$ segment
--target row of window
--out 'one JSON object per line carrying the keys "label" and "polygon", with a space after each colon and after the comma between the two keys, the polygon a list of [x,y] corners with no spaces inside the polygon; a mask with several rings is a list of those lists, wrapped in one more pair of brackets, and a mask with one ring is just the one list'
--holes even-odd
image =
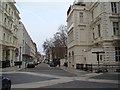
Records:
{"label": "row of window", "polygon": [[[120,35],[119,22],[115,22],[111,23],[113,24],[113,35],[117,36]],[[101,28],[100,23],[97,27],[98,33],[98,37],[101,37]],[[93,29],[93,39],[95,39],[94,28]]]}
{"label": "row of window", "polygon": [[[8,27],[9,30],[13,30],[13,23],[11,22],[6,18],[4,18],[4,25]],[[15,28],[13,32],[16,34],[16,30]]]}
{"label": "row of window", "polygon": [[13,27],[12,21],[11,23],[7,18],[4,18],[4,25],[8,27],[10,29],[14,28]]}
{"label": "row of window", "polygon": [[18,24],[19,21],[18,21],[17,17],[13,16],[14,15],[14,11],[12,9],[9,5],[9,4],[6,3],[5,5],[5,9],[8,13],[11,17],[12,15],[12,19],[13,18],[15,23]]}
{"label": "row of window", "polygon": [[7,41],[7,42],[15,44],[16,42],[17,41],[13,40],[12,36],[11,36],[8,34],[4,33],[3,36],[3,41]]}
{"label": "row of window", "polygon": [[[116,36],[120,35],[120,33],[119,22],[113,22],[113,35]],[[92,37],[93,35],[93,40],[97,39],[95,38],[101,37],[101,26],[100,23],[97,27],[98,32],[97,30],[98,34],[97,32],[98,36],[98,37],[95,37],[94,27],[93,29],[93,33]],[[73,29],[72,31],[69,35],[68,41],[71,42],[73,39]]]}
{"label": "row of window", "polygon": [[74,52],[73,50],[71,54],[69,51],[69,57],[71,57],[71,55],[74,56]]}
{"label": "row of window", "polygon": [[[115,47],[115,60],[118,62],[120,62],[120,47]],[[102,55],[100,55],[100,59],[102,62]],[[72,56],[74,56],[74,52],[72,50]],[[71,54],[69,51],[69,56],[70,58]]]}
{"label": "row of window", "polygon": [[12,39],[10,35],[5,33],[3,35],[3,41],[12,42]]}
{"label": "row of window", "polygon": [[6,11],[12,16],[13,16],[13,12],[9,5],[6,3],[5,6]]}
{"label": "row of window", "polygon": [[[116,2],[111,2],[111,9],[113,14],[117,14],[118,12],[118,3]],[[80,19],[80,23],[82,23],[84,20],[83,15],[84,17],[83,12],[80,12],[79,15]],[[94,16],[93,15],[93,11],[92,14],[92,20]]]}

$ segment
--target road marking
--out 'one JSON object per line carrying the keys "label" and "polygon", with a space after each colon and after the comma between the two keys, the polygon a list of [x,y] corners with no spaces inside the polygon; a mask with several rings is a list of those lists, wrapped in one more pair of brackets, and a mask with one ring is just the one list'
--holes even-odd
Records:
{"label": "road marking", "polygon": [[119,80],[107,80],[95,79],[88,79],[88,81],[93,82],[106,83],[119,84],[118,81]]}
{"label": "road marking", "polygon": [[20,73],[29,74],[30,75],[41,76],[53,78],[63,78],[64,76],[63,77],[55,75],[45,74],[41,73],[37,73],[27,72],[18,72]]}
{"label": "road marking", "polygon": [[63,78],[52,80],[50,80],[38,82],[29,83],[19,84],[12,85],[12,88],[37,88],[49,86],[57,84],[66,83],[77,80],[81,81],[85,81],[88,82],[86,81],[91,82],[104,83],[109,83],[118,84],[118,81],[112,80],[105,80],[93,79],[89,79],[86,77],[63,77]]}
{"label": "road marking", "polygon": [[19,75],[19,73],[23,74],[27,74],[37,76],[47,77],[54,78],[63,78],[65,76],[60,76],[47,74],[39,73],[27,72],[16,72],[12,71],[14,72],[4,72],[1,74],[14,74],[18,73]]}
{"label": "road marking", "polygon": [[65,78],[63,79],[58,79],[45,81],[39,82],[30,83],[20,84],[12,85],[12,88],[37,88],[49,86],[57,84],[65,83],[73,81],[74,80],[69,78]]}
{"label": "road marking", "polygon": [[82,76],[72,77],[66,77],[62,76],[62,77],[56,75],[52,75],[40,73],[26,72],[4,72],[5,74],[18,73],[27,74],[37,76],[48,77],[53,78],[57,78],[59,79],[49,80],[37,82],[27,83],[20,84],[16,84],[12,85],[12,88],[37,88],[49,86],[57,84],[66,83],[77,80],[82,81],[90,82],[103,83],[109,83],[118,84],[118,81],[116,80],[111,80],[97,79],[88,79],[91,77],[96,76],[101,74],[97,74],[91,73],[93,74],[85,74],[85,75],[81,77]]}
{"label": "road marking", "polygon": [[85,77],[65,77],[67,78],[63,78],[52,80],[50,80],[38,82],[29,83],[19,84],[12,85],[12,88],[39,88],[53,85],[64,83],[66,83],[77,80],[82,81],[91,82],[104,83],[109,83],[118,84],[118,81],[112,80],[101,80],[97,79],[99,80],[95,79],[89,79]]}

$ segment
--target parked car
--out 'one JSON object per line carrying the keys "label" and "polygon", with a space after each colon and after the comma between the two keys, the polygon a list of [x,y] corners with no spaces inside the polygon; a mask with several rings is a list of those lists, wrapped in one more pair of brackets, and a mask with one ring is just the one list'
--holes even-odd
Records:
{"label": "parked car", "polygon": [[39,64],[42,62],[37,62]]}
{"label": "parked car", "polygon": [[38,62],[34,62],[35,65],[38,65]]}
{"label": "parked car", "polygon": [[11,80],[8,78],[1,76],[0,77],[0,90],[11,90]]}
{"label": "parked car", "polygon": [[49,62],[50,67],[55,67],[56,66],[54,62],[52,61]]}
{"label": "parked car", "polygon": [[10,60],[4,60],[6,61],[2,61],[2,68],[10,67]]}
{"label": "parked car", "polygon": [[34,68],[35,67],[35,63],[33,62],[28,62],[27,64],[27,68]]}

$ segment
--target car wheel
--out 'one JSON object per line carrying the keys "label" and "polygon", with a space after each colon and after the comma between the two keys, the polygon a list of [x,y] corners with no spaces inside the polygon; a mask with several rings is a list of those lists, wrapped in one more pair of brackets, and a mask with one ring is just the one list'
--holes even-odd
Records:
{"label": "car wheel", "polygon": [[11,81],[9,81],[8,88],[7,90],[11,90]]}

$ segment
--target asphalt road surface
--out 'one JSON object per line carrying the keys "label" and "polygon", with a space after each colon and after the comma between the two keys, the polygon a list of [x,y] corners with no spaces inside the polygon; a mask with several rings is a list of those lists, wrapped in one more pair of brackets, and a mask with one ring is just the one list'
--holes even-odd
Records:
{"label": "asphalt road surface", "polygon": [[47,64],[42,63],[34,68],[26,68],[19,71],[13,72],[5,72],[4,71],[3,76],[10,78],[12,82],[12,90],[16,89],[17,90],[39,90],[41,87],[42,89],[49,88],[81,88],[96,88],[96,90],[100,89],[101,88],[106,88],[104,89],[110,88],[116,90],[115,88],[117,88],[118,90],[120,83],[118,81],[119,78],[118,77],[120,74],[112,73],[113,74],[109,73],[101,74],[103,73],[98,74],[94,73],[87,73],[85,74],[81,73],[80,72],[81,76],[77,76],[76,74],[65,71],[58,67],[49,67],[49,65]]}

